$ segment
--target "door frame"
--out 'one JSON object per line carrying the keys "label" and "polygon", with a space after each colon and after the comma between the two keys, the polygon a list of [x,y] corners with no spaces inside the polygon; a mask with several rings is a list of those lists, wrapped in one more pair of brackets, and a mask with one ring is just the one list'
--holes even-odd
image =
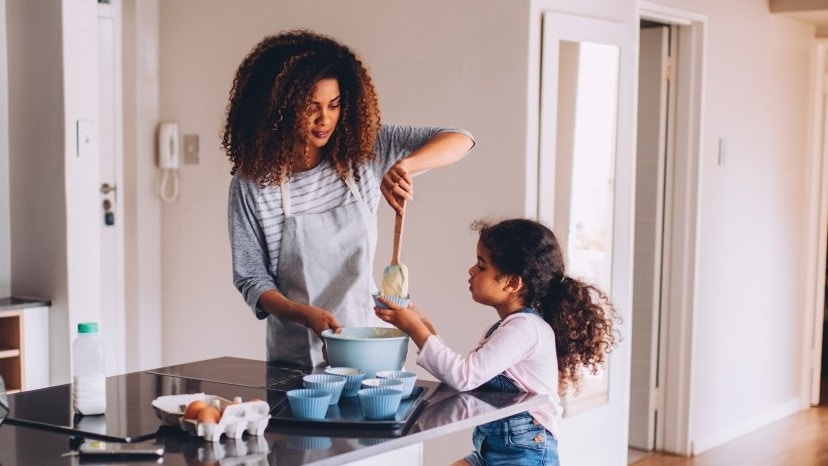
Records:
{"label": "door frame", "polygon": [[[97,3],[96,24],[100,30],[101,21],[105,20],[112,21],[113,44],[111,48],[112,56],[112,76],[103,76],[99,66],[98,77],[99,89],[104,79],[113,80],[112,108],[113,112],[112,133],[112,151],[115,180],[105,179],[105,175],[100,172],[98,183],[112,183],[115,187],[114,195],[107,196],[113,203],[113,210],[115,214],[114,234],[116,243],[113,250],[101,234],[101,257],[108,255],[114,258],[114,276],[109,276],[105,271],[101,278],[101,292],[107,287],[114,290],[113,302],[101,307],[101,319],[105,326],[105,338],[107,357],[107,374],[118,374],[126,372],[126,345],[125,258],[125,219],[124,185],[123,100],[123,61],[121,1],[113,0],[108,3]],[[99,150],[99,156],[104,157],[106,152],[102,146]],[[104,300],[102,292],[99,299],[103,306]],[[100,222],[102,222],[103,209],[101,210]],[[102,44],[98,43],[99,54]],[[102,193],[101,200],[106,196]]]}
{"label": "door frame", "polygon": [[659,365],[665,383],[659,392],[659,409],[662,414],[656,429],[656,449],[686,456],[693,455],[693,433],[691,427],[692,394],[689,389],[692,378],[692,357],[694,345],[694,312],[697,299],[696,278],[698,217],[698,202],[702,156],[704,76],[707,22],[705,15],[648,2],[639,2],[639,18],[677,26],[679,66],[675,66],[676,100],[675,139],[673,173],[673,199],[665,201],[665,215],[669,215],[672,221],[665,233],[665,261],[663,273],[667,280],[663,283],[662,344],[664,357],[660,358]]}
{"label": "door frame", "polygon": [[809,209],[808,246],[807,257],[815,258],[811,269],[806,272],[805,301],[806,305],[803,334],[807,336],[803,339],[802,398],[808,400],[813,407],[819,405],[820,395],[823,334],[823,322],[825,314],[826,255],[828,250],[828,168],[828,92],[828,39],[816,39],[813,48],[813,77],[812,81],[811,136],[809,194]]}

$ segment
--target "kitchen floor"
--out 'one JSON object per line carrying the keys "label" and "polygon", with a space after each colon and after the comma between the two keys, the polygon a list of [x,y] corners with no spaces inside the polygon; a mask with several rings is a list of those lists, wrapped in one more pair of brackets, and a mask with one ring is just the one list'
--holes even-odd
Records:
{"label": "kitchen floor", "polygon": [[[824,432],[828,432],[828,344],[823,344],[823,365],[820,389],[820,406],[803,411],[757,431],[691,458],[682,457],[663,453],[649,452],[628,448],[628,464],[638,466],[727,466],[735,464],[761,464],[767,466],[807,466],[828,465],[828,442],[824,442]],[[828,322],[826,322],[824,337],[828,338]]]}
{"label": "kitchen floor", "polygon": [[632,464],[654,454],[653,452],[649,452],[632,448],[628,448],[628,464]]}
{"label": "kitchen floor", "polygon": [[[825,442],[825,432],[828,432],[828,406],[821,406],[804,410],[754,432],[690,458],[661,453],[649,454],[645,457],[628,462],[637,466],[721,466],[744,465],[781,466],[813,466],[828,465],[828,442]],[[828,383],[823,383],[824,388]]]}

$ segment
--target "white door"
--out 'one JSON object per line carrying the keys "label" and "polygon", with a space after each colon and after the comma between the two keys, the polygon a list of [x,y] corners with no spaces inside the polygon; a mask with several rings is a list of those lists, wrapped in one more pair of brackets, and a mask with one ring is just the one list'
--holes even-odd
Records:
{"label": "white door", "polygon": [[101,314],[102,335],[105,341],[107,374],[123,373],[125,369],[125,347],[124,250],[124,228],[123,189],[119,189],[123,183],[122,101],[121,64],[120,3],[116,0],[109,3],[98,3],[98,46],[100,138],[100,178],[101,278]]}
{"label": "white door", "polygon": [[648,451],[654,450],[657,417],[658,357],[662,272],[665,176],[667,140],[669,82],[669,26],[659,25],[640,29],[638,103],[634,262],[632,339],[629,435],[629,446]]}

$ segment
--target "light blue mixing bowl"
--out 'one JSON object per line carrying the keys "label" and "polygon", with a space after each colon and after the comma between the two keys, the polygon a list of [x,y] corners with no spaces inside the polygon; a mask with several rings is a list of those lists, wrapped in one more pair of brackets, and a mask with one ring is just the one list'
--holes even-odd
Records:
{"label": "light blue mixing bowl", "polygon": [[340,333],[333,333],[332,329],[321,332],[326,344],[329,364],[333,367],[337,366],[359,368],[365,372],[367,378],[373,378],[378,371],[396,371],[401,370],[407,356],[409,337],[399,329],[378,327],[343,327]]}

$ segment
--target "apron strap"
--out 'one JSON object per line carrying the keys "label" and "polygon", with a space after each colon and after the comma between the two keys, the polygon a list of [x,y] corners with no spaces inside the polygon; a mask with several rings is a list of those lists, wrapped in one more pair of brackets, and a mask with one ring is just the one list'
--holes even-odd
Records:
{"label": "apron strap", "polygon": [[344,181],[349,188],[354,197],[360,202],[363,202],[363,199],[355,182],[352,176],[351,172],[348,172]]}
{"label": "apron strap", "polygon": [[[288,218],[292,216],[289,182],[289,179],[285,179],[281,182],[280,186],[282,197],[282,206],[285,218]],[[344,180],[349,189],[358,202],[362,203],[363,199],[355,182],[353,179],[352,175],[349,171]]]}
{"label": "apron strap", "polygon": [[289,181],[286,177],[281,183],[280,186],[282,198],[282,204],[284,215],[287,219],[292,216],[290,194],[289,185]]}

